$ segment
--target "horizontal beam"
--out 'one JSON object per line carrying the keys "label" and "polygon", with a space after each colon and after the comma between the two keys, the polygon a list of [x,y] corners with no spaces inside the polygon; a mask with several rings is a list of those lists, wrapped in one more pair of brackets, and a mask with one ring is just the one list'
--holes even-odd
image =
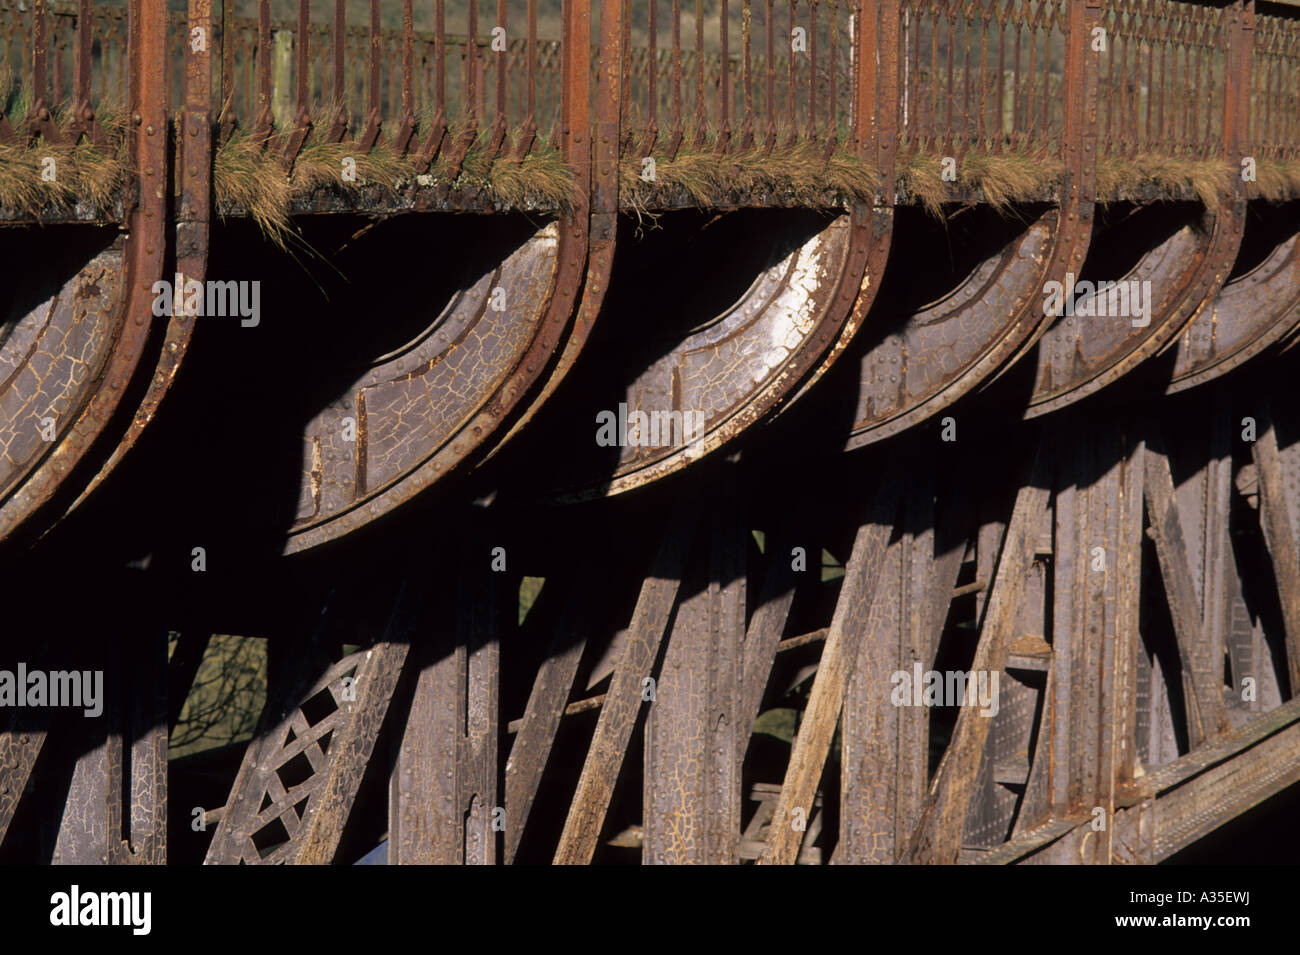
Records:
{"label": "horizontal beam", "polygon": [[[1124,805],[1109,823],[1114,829],[1115,862],[1152,864],[1170,856],[1286,788],[1300,782],[1300,698],[1292,700],[1226,736],[1140,779],[1131,787],[1116,794],[1116,802]],[[1098,843],[1090,839],[1094,817],[1090,812],[1084,816],[1050,822],[972,860],[975,864],[1046,863],[1056,864],[1085,862]]]}

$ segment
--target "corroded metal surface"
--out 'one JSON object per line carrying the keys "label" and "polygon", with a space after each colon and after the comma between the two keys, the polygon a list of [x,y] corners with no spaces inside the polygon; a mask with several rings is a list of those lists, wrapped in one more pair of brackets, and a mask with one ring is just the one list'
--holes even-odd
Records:
{"label": "corroded metal surface", "polygon": [[[11,488],[0,512],[0,537],[7,536],[54,495],[62,482],[98,438],[116,410],[147,345],[152,314],[153,284],[162,273],[167,219],[167,107],[165,39],[165,7],[154,0],[138,0],[130,6],[130,45],[133,74],[130,105],[132,121],[128,136],[130,167],[138,182],[138,201],[128,211],[128,233],[118,254],[120,263],[108,266],[120,270],[114,281],[120,292],[113,302],[101,300],[93,320],[110,343],[94,364],[93,387],[82,392],[76,405],[62,410],[70,416],[57,423],[56,440],[43,450],[37,467],[26,475],[21,486]],[[66,354],[61,343],[45,357],[75,380],[79,376],[80,342],[69,340]],[[100,273],[92,281],[110,281]],[[106,263],[93,263],[102,270]]]}
{"label": "corroded metal surface", "polygon": [[[206,280],[212,199],[211,52],[207,40],[214,35],[210,0],[190,0],[188,14],[189,35],[203,37],[205,42],[185,44],[185,109],[179,120],[180,157],[174,172],[180,183],[180,208],[176,217],[174,245],[176,272],[182,282]],[[195,315],[175,314],[168,318],[159,346],[153,374],[128,427],[115,448],[68,510],[75,509],[117,466],[153,418],[176,377],[193,335]]]}
{"label": "corroded metal surface", "polygon": [[[589,339],[609,286],[616,243],[618,211],[618,147],[621,123],[621,71],[607,65],[596,92],[597,107],[594,125],[589,111],[580,106],[591,101],[591,49],[574,38],[591,36],[591,0],[582,0],[567,7],[561,76],[563,87],[561,150],[565,160],[579,172],[573,208],[560,222],[560,279],[553,306],[557,312],[574,310],[562,347],[554,348],[554,357],[547,356],[548,363],[541,389],[530,399],[506,434],[492,448],[493,455],[530,420],[569,374]],[[622,38],[621,10],[605,2],[602,16],[603,46],[607,51],[621,48]]]}
{"label": "corroded metal surface", "polygon": [[304,433],[303,478],[297,516],[287,548],[291,552],[330,540],[386,512],[452,470],[485,441],[540,371],[539,341],[555,335],[565,319],[549,308],[556,287],[559,252],[558,225],[553,221],[539,229],[498,266],[455,295],[438,316],[410,342],[380,358],[335,401],[307,424]]}
{"label": "corroded metal surface", "polygon": [[[1037,346],[1034,393],[1025,412],[1028,418],[1056,411],[1111,384],[1172,342],[1181,330],[1203,310],[1228,277],[1244,231],[1244,202],[1233,213],[1205,218],[1201,224],[1185,226],[1150,252],[1129,272],[1115,282],[1138,283],[1140,288],[1150,290],[1148,323],[1136,314],[1062,315],[1043,336]],[[1084,297],[1097,304],[1099,296]]]}
{"label": "corroded metal surface", "polygon": [[1068,36],[1064,53],[1065,83],[1061,124],[1066,171],[1059,207],[1043,212],[1020,236],[993,252],[943,299],[917,311],[903,322],[882,322],[883,327],[900,326],[885,335],[863,356],[854,422],[845,448],[855,448],[887,437],[928,418],[999,375],[1042,335],[1050,323],[1041,306],[1040,292],[1050,282],[1061,282],[1082,267],[1092,233],[1096,174],[1096,111],[1097,65],[1082,38],[1090,35],[1098,20],[1095,4],[1073,5],[1064,23]]}
{"label": "corroded metal surface", "polygon": [[[866,265],[867,236],[864,224],[841,215],[758,277],[739,301],[724,313],[676,343],[631,383],[619,405],[626,406],[629,423],[620,431],[621,445],[609,478],[601,482],[598,492],[618,493],[658,479],[723,446],[764,415],[799,384],[802,377],[831,344],[848,315]],[[636,413],[648,416],[638,431]]]}
{"label": "corroded metal surface", "polygon": [[1226,284],[1208,309],[1202,311],[1183,331],[1177,340],[1177,355],[1174,374],[1166,393],[1177,392],[1203,383],[1238,367],[1292,333],[1300,322],[1300,235],[1293,235],[1276,248],[1264,261],[1248,273]]}
{"label": "corroded metal surface", "polygon": [[[1139,318],[1135,309],[1092,308],[1092,316],[1064,313],[1039,341],[1033,391],[1026,418],[1051,412],[1098,391],[1167,347],[1210,306],[1227,280],[1240,249],[1246,225],[1246,188],[1239,176],[1220,210],[1207,210],[1200,223],[1183,228],[1147,254],[1118,282],[1124,289],[1145,291],[1147,312]],[[1217,158],[1241,156],[1249,127],[1250,109],[1244,92],[1252,73],[1254,38],[1254,2],[1218,9],[1175,3],[1143,10],[1121,0],[1109,6],[1107,21],[1121,49],[1121,78],[1129,66],[1128,49],[1136,45],[1134,68],[1140,74],[1144,58],[1149,78],[1159,48],[1161,67],[1158,111],[1155,94],[1147,100],[1144,117],[1139,104],[1122,95],[1118,105],[1108,96],[1105,119],[1107,133],[1119,127],[1129,109],[1128,121],[1142,129],[1142,148],[1192,131],[1185,112],[1179,129],[1176,109],[1163,103],[1188,84],[1189,63],[1222,58],[1225,83],[1205,100],[1205,122],[1199,126],[1198,151]],[[1166,81],[1165,48],[1177,44],[1185,49],[1184,71]],[[1133,147],[1109,138],[1101,143],[1108,153]],[[1133,44],[1139,16],[1147,45]],[[1084,300],[1095,306],[1103,298],[1098,294]],[[1106,76],[1114,78],[1113,57]]]}
{"label": "corroded metal surface", "polygon": [[[941,300],[908,317],[899,331],[887,334],[863,356],[854,422],[845,448],[854,448],[885,438],[937,413],[994,373],[1042,326],[1041,289],[1045,277],[1070,266],[1057,239],[1062,217],[1057,209],[1043,214],[1021,236],[978,265],[960,286]],[[881,320],[886,327],[899,323]]]}
{"label": "corroded metal surface", "polygon": [[41,432],[55,436],[66,433],[95,387],[115,343],[114,312],[121,295],[122,252],[119,243],[114,243],[87,262],[75,275],[60,284],[54,266],[45,255],[45,277],[35,270],[29,273],[35,290],[55,286],[47,300],[8,322],[0,360],[6,386],[0,400],[4,454],[0,461],[0,487],[5,491],[7,524],[13,528],[21,517],[8,500],[48,451],[52,442],[44,439]]}

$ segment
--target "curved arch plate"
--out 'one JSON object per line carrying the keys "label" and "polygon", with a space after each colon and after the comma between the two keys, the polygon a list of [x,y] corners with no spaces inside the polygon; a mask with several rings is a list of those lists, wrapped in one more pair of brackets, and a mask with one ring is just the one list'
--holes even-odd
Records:
{"label": "curved arch plate", "polygon": [[[317,414],[304,429],[303,477],[296,520],[290,530],[285,552],[292,553],[332,540],[384,514],[456,469],[491,438],[541,373],[570,316],[573,293],[555,294],[575,247],[560,240],[560,222],[553,221],[538,229],[494,268],[457,293],[435,319],[409,343],[375,361],[344,395]],[[496,308],[503,294],[505,303],[526,303],[520,308]]]}
{"label": "curved arch plate", "polygon": [[[44,272],[49,294],[34,307],[14,316],[0,349],[0,447],[0,541],[14,533],[55,495],[102,434],[113,416],[148,344],[152,282],[161,266],[161,245],[138,234],[132,238],[118,237],[99,247],[76,273],[65,279],[51,271]],[[37,285],[42,269],[57,269],[53,262],[86,253],[71,250],[34,266]]]}
{"label": "curved arch plate", "polygon": [[[627,410],[627,439],[607,479],[566,490],[559,496],[566,501],[621,493],[669,475],[726,444],[793,395],[840,335],[866,274],[870,239],[867,210],[861,207],[836,217],[778,263],[764,270],[740,299],[723,314],[686,337],[642,372],[627,388],[622,401]],[[691,414],[699,425],[691,430]],[[642,427],[637,413],[646,415]]]}
{"label": "curved arch plate", "polygon": [[1203,215],[1200,228],[1186,225],[1144,255],[1120,281],[1150,282],[1149,322],[1135,327],[1131,316],[1063,316],[1057,319],[1038,342],[1033,392],[1024,415],[1027,419],[1055,411],[1106,387],[1167,346],[1212,301],[1230,273],[1244,234],[1245,202],[1237,202],[1227,215]]}
{"label": "curved arch plate", "polygon": [[1300,234],[1295,234],[1283,242],[1255,269],[1224,286],[1209,309],[1202,311],[1184,330],[1177,340],[1177,353],[1174,376],[1165,393],[1170,394],[1190,388],[1233,370],[1291,333],[1300,323]]}

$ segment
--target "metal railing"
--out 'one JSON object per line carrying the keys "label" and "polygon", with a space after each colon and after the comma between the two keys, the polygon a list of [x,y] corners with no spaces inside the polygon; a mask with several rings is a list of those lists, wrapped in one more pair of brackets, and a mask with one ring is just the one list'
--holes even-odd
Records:
{"label": "metal railing", "polygon": [[[1064,156],[1070,119],[1070,62],[1092,72],[1097,149],[1103,158],[1158,152],[1195,159],[1232,159],[1234,117],[1244,110],[1245,147],[1277,159],[1295,158],[1300,142],[1300,9],[1259,1],[1185,2],[1170,0],[593,0],[425,0],[335,0],[327,16],[313,18],[310,0],[297,0],[295,17],[273,16],[272,0],[256,0],[256,17],[238,16],[233,4],[166,12],[158,0],[53,5],[47,0],[0,1],[0,70],[7,117],[0,116],[0,142],[99,135],[98,116],[128,105],[132,16],[167,16],[166,98],[175,117],[186,101],[185,76],[205,71],[204,110],[217,126],[217,144],[242,129],[290,165],[309,133],[369,151],[380,141],[424,171],[439,155],[463,158],[469,148],[522,156],[544,143],[560,147],[567,116],[596,117],[596,92],[604,83],[618,86],[617,131],[622,155],[675,155],[683,145],[720,152],[814,143],[828,156],[839,147],[900,164],[919,152],[961,157],[970,150]],[[617,63],[601,48],[595,27],[603,16],[616,18],[622,37]],[[1097,12],[1088,36],[1073,36],[1069,10],[1075,2]],[[566,43],[588,43],[581,77],[566,67]],[[1069,56],[1072,45],[1086,45],[1092,58]],[[552,31],[562,36],[539,36],[539,12]]]}

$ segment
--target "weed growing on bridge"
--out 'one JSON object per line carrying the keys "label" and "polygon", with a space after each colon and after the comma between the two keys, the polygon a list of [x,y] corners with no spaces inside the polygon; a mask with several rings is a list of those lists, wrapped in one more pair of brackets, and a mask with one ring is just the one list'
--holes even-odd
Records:
{"label": "weed growing on bridge", "polygon": [[[461,123],[450,128],[439,155],[425,175],[418,175],[411,158],[400,155],[382,140],[368,152],[360,151],[355,142],[329,142],[326,136],[338,106],[326,105],[313,115],[311,130],[294,161],[291,174],[287,176],[278,151],[264,149],[251,132],[237,128],[217,150],[214,162],[214,192],[219,205],[229,210],[247,210],[267,237],[283,247],[292,232],[291,217],[293,199],[308,197],[322,187],[354,192],[365,186],[391,195],[409,185],[444,182],[452,173],[450,156],[467,128]],[[557,210],[571,209],[574,199],[574,174],[550,145],[538,142],[526,158],[516,158],[513,147],[520,134],[508,138],[498,156],[489,156],[484,132],[480,131],[456,171],[453,186],[485,191],[506,207],[538,207]],[[355,162],[356,183],[344,182],[340,174],[345,158]]]}
{"label": "weed growing on bridge", "polygon": [[1022,153],[972,153],[966,157],[963,174],[966,180],[982,192],[986,201],[1000,211],[1007,209],[1011,203],[1042,199],[1049,190],[1061,182],[1064,172],[1064,164],[1054,156],[1038,156]]}
{"label": "weed growing on bridge", "polygon": [[944,202],[949,201],[951,197],[948,186],[942,178],[941,167],[941,157],[936,154],[918,152],[912,156],[907,166],[900,171],[899,180],[906,193],[916,198],[930,214],[936,218],[943,218],[942,207]]}
{"label": "weed growing on bridge", "polygon": [[[1054,157],[1017,152],[1001,153],[970,151],[959,164],[958,183],[980,190],[986,202],[1003,212],[1014,202],[1041,201],[1061,179],[1064,169],[1062,162]],[[925,151],[915,153],[900,174],[900,180],[906,192],[920,202],[931,215],[941,219],[943,204],[956,198],[950,186],[942,177],[942,155]]]}
{"label": "weed growing on bridge", "polygon": [[[535,143],[528,156],[521,159],[515,156],[515,147],[523,132],[517,131],[509,137],[498,155],[494,158],[488,155],[487,144],[481,134],[467,152],[454,184],[487,191],[498,202],[508,207],[523,208],[534,206],[566,211],[573,207],[576,184],[572,169],[563,162],[558,150],[541,141]],[[445,179],[448,174],[447,159],[444,154],[430,167],[429,174],[436,180]],[[459,135],[458,130],[448,135],[451,142],[455,142],[454,135]]]}
{"label": "weed growing on bridge", "polygon": [[1256,168],[1256,181],[1247,185],[1252,197],[1261,197],[1273,202],[1279,202],[1291,197],[1300,195],[1300,159],[1283,159],[1277,160],[1259,159]]}
{"label": "weed growing on bridge", "polygon": [[247,210],[264,234],[283,247],[290,229],[289,214],[290,184],[281,167],[268,157],[249,131],[236,129],[227,140],[218,147],[214,161],[213,186],[219,214],[225,216],[224,206]]}
{"label": "weed growing on bridge", "polygon": [[1097,173],[1098,201],[1107,202],[1137,195],[1144,190],[1154,190],[1159,198],[1181,198],[1189,192],[1197,196],[1210,213],[1217,213],[1232,191],[1236,170],[1231,163],[1220,160],[1205,160],[1151,153],[1146,153],[1131,157],[1106,156],[1099,159]]}
{"label": "weed growing on bridge", "polygon": [[724,153],[718,151],[714,142],[707,141],[701,145],[684,145],[672,160],[656,155],[654,182],[645,182],[641,177],[643,156],[626,154],[620,161],[620,205],[626,210],[641,214],[666,202],[685,200],[691,204],[707,208],[734,204],[748,195],[765,194],[791,205],[819,206],[829,202],[870,201],[880,184],[880,173],[872,164],[842,147],[825,158],[822,145],[815,143],[798,143],[766,150],[760,146]]}
{"label": "weed growing on bridge", "polygon": [[[46,143],[41,137],[29,144],[20,136],[15,142],[0,144],[0,207],[34,217],[51,208],[70,207],[83,200],[97,211],[108,210],[124,178],[126,126],[124,112],[110,104],[101,104],[96,112],[108,147],[99,147],[88,141],[72,143],[70,137],[60,144]],[[12,128],[21,129],[29,112],[32,99],[30,90],[15,84],[10,73],[0,71],[0,108]],[[68,126],[70,103],[55,111],[54,121],[61,129]],[[52,178],[41,175],[45,169],[52,169]]]}

